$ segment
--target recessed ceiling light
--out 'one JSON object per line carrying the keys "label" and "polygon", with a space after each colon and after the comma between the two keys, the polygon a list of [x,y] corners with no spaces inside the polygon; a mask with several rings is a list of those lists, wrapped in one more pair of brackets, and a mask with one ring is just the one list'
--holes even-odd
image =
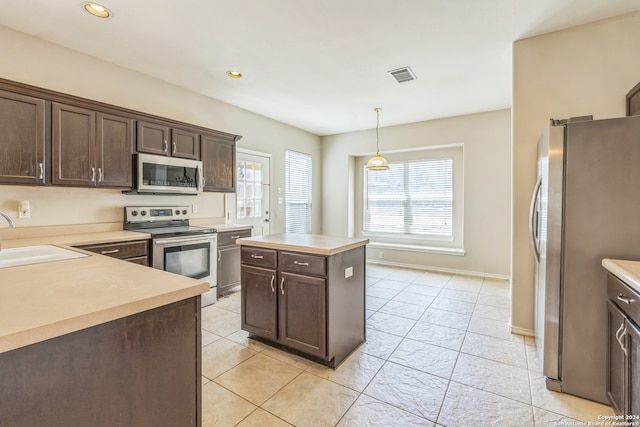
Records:
{"label": "recessed ceiling light", "polygon": [[96,3],[86,2],[82,4],[84,10],[93,15],[102,18],[107,18],[111,16],[111,12],[105,7]]}
{"label": "recessed ceiling light", "polygon": [[227,71],[227,76],[237,79],[242,78],[242,76],[243,76],[241,72],[233,70]]}

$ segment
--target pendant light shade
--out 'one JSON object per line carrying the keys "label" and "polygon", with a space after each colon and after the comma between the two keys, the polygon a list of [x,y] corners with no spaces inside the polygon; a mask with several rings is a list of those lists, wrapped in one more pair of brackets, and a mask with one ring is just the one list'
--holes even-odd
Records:
{"label": "pendant light shade", "polygon": [[365,167],[369,170],[386,170],[390,168],[386,159],[380,155],[379,150],[379,113],[382,109],[379,107],[373,109],[375,110],[377,116],[376,129],[376,155],[369,159]]}

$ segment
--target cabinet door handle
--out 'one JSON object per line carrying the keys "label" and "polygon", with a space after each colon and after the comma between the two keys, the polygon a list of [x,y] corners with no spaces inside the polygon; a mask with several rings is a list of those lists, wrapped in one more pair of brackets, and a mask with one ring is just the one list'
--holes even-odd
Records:
{"label": "cabinet door handle", "polygon": [[295,266],[296,265],[303,266],[309,266],[309,263],[308,262],[304,262],[294,261]]}
{"label": "cabinet door handle", "polygon": [[102,170],[100,166],[98,169],[98,182],[102,182],[103,179]]}
{"label": "cabinet door handle", "polygon": [[44,183],[44,167],[43,163],[39,163],[39,167],[40,171],[39,179],[41,179]]}
{"label": "cabinet door handle", "polygon": [[164,140],[164,145],[163,150],[166,154],[168,150],[168,144],[167,140]]}
{"label": "cabinet door handle", "polygon": [[263,259],[264,257],[265,256],[259,255],[251,254],[251,258],[256,259]]}
{"label": "cabinet door handle", "polygon": [[231,239],[236,239],[240,238],[240,235],[236,235],[238,236],[231,236]]}
{"label": "cabinet door handle", "polygon": [[627,350],[622,340],[623,338],[627,333],[627,329],[625,327],[624,329],[618,340],[619,344],[625,355],[626,356],[628,356]]}
{"label": "cabinet door handle", "polygon": [[625,303],[626,304],[630,304],[633,302],[633,298],[626,297],[622,294],[619,294],[617,297],[618,300]]}
{"label": "cabinet door handle", "polygon": [[95,169],[93,166],[91,169],[91,182],[95,182],[96,174]]}
{"label": "cabinet door handle", "polygon": [[103,255],[110,254],[114,254],[119,252],[119,249],[114,249],[112,250],[107,250],[101,251],[102,256]]}
{"label": "cabinet door handle", "polygon": [[218,250],[218,261],[222,260],[221,259],[221,252],[222,251]]}
{"label": "cabinet door handle", "polygon": [[620,335],[624,328],[624,322],[622,322],[620,326],[616,332],[615,337],[616,339],[619,343],[620,345],[620,339],[619,335]]}
{"label": "cabinet door handle", "polygon": [[175,154],[177,150],[177,145],[175,141],[173,141],[172,144],[172,154]]}
{"label": "cabinet door handle", "polygon": [[275,277],[273,274],[271,280],[270,284],[272,292],[273,293],[275,292],[274,281],[275,281]]}
{"label": "cabinet door handle", "polygon": [[283,296],[284,294],[284,278],[282,278],[280,284],[280,289]]}

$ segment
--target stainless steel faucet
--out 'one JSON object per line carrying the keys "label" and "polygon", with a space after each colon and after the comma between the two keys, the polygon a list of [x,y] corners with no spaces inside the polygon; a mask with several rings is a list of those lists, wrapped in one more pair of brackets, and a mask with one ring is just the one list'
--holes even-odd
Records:
{"label": "stainless steel faucet", "polygon": [[[9,225],[10,228],[15,228],[15,225],[11,218],[5,213],[1,211],[0,212],[0,216],[4,217],[7,221]],[[0,242],[0,251],[1,249],[1,240]]]}

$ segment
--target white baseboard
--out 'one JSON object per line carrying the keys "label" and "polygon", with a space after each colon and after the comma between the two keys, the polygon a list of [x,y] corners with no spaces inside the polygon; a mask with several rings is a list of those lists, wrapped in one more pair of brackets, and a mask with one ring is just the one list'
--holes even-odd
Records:
{"label": "white baseboard", "polygon": [[535,337],[535,332],[534,330],[517,327],[513,325],[509,321],[509,331],[513,334],[515,334],[525,336]]}
{"label": "white baseboard", "polygon": [[455,269],[446,268],[431,266],[419,265],[393,262],[371,259],[367,259],[367,263],[372,264],[376,264],[397,267],[415,269],[429,271],[434,271],[446,273],[480,277],[493,278],[498,279],[509,280],[510,276],[489,273]]}

